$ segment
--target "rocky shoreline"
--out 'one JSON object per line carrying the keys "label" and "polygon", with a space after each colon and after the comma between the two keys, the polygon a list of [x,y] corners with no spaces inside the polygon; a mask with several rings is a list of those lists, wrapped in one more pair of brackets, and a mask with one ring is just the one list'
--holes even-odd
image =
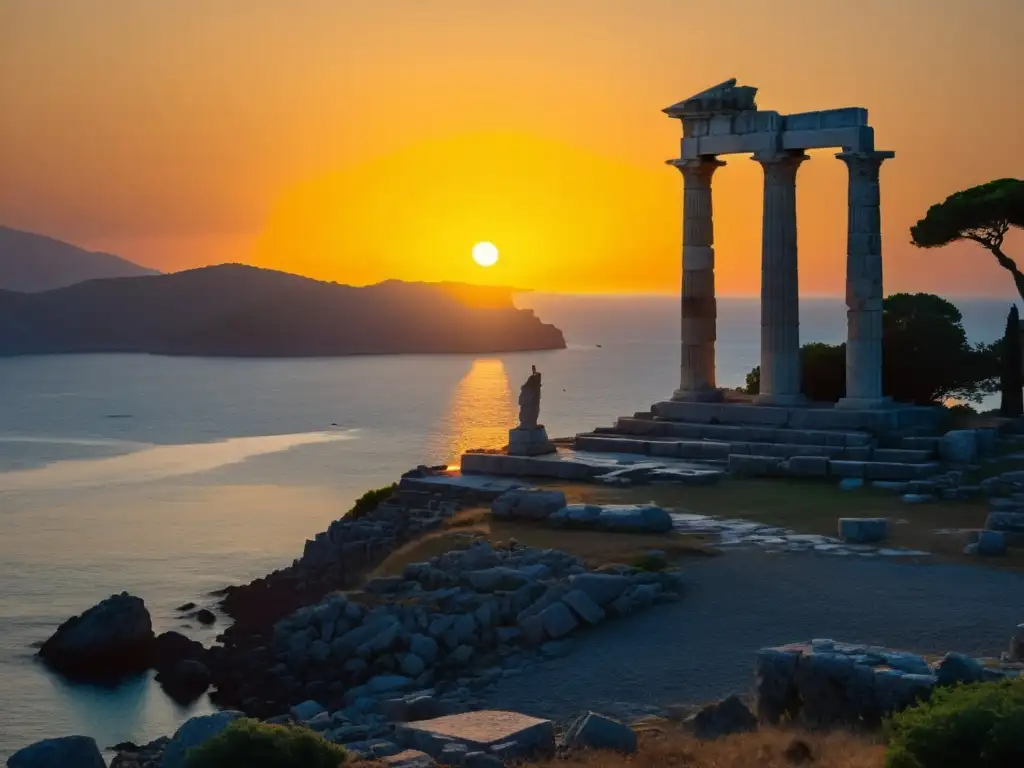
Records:
{"label": "rocky shoreline", "polygon": [[[170,696],[190,701],[212,686],[211,697],[223,711],[189,720],[176,734],[145,745],[119,744],[113,766],[124,768],[182,768],[185,750],[245,715],[272,723],[300,723],[365,758],[384,758],[411,748],[439,759],[452,739],[428,737],[409,723],[443,723],[479,708],[496,683],[571,652],[573,635],[605,621],[619,621],[640,610],[683,599],[685,584],[681,572],[618,565],[590,568],[578,558],[562,551],[481,541],[405,567],[400,575],[363,580],[396,549],[442,527],[461,509],[489,504],[495,518],[615,532],[665,532],[673,525],[667,513],[656,507],[607,507],[567,504],[561,492],[518,488],[516,483],[444,483],[444,469],[422,467],[405,474],[397,484],[307,542],[302,556],[287,567],[240,586],[217,592],[221,609],[235,621],[218,638],[221,644],[210,649],[173,631],[153,637],[150,623],[139,616],[140,599],[118,595],[64,624],[47,645],[60,647],[65,637],[92,625],[114,627],[116,640],[138,652],[125,657],[126,664],[152,666]],[[765,692],[778,691],[787,702],[796,694],[805,702],[803,714],[814,717],[816,691],[836,688],[803,673],[783,684],[763,660],[792,657],[767,650],[759,656],[758,674]],[[567,746],[629,741],[621,723],[589,713],[567,730],[578,734]],[[742,730],[757,722],[741,702],[725,701],[703,711],[697,733],[727,732],[730,726],[706,725],[728,721]],[[507,740],[486,747],[476,765],[498,766],[536,747]],[[924,667],[909,675],[897,698],[901,707],[927,694],[938,678],[923,681]],[[816,645],[803,670],[819,665],[827,673],[865,663],[860,657],[833,663],[820,655],[830,650]],[[10,768],[91,765],[84,757],[75,762],[18,762],[21,751],[8,762]],[[123,607],[123,618],[111,621],[111,605]],[[462,764],[474,745],[456,748]],[[82,742],[57,740],[70,749],[83,750]],[[58,664],[71,671],[77,662],[64,659]],[[92,632],[91,641],[102,644],[102,632]],[[892,683],[892,673],[872,678]]]}

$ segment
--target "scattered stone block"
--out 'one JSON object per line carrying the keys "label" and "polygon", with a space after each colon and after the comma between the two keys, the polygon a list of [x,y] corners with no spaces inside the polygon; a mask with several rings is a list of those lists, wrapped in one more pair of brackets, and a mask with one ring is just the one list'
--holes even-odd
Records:
{"label": "scattered stone block", "polygon": [[868,544],[883,541],[887,538],[888,530],[888,522],[886,518],[838,518],[838,529],[839,537],[845,542],[855,544]]}
{"label": "scattered stone block", "polygon": [[445,745],[451,743],[463,744],[472,752],[490,752],[495,746],[515,741],[528,754],[548,754],[554,751],[555,739],[554,724],[550,721],[512,712],[493,710],[485,710],[453,715],[426,721],[398,725],[394,735],[403,746],[437,756],[442,753]]}
{"label": "scattered stone block", "polygon": [[578,623],[565,603],[560,602],[550,605],[539,613],[545,632],[552,638],[560,638],[574,630]]}
{"label": "scattered stone block", "polygon": [[670,514],[660,507],[649,505],[611,505],[601,507],[596,526],[605,530],[616,532],[635,532],[664,533],[672,530],[672,519]]}
{"label": "scattered stone block", "polygon": [[587,573],[570,576],[570,586],[574,589],[581,590],[596,603],[600,606],[605,606],[620,597],[631,585],[630,579],[624,575],[601,573]]}
{"label": "scattered stone block", "polygon": [[631,754],[637,752],[637,737],[632,728],[617,720],[592,712],[588,712],[575,720],[560,740],[562,746],[571,749],[587,749],[610,750]]}
{"label": "scattered stone block", "polygon": [[565,494],[560,491],[556,491],[533,489],[512,489],[504,493],[492,502],[492,513],[497,517],[505,519],[545,519],[566,506]]}
{"label": "scattered stone block", "polygon": [[843,491],[849,491],[862,489],[864,486],[864,480],[858,477],[847,477],[840,481],[838,488]]}
{"label": "scattered stone block", "polygon": [[601,622],[605,617],[605,611],[598,605],[583,591],[579,589],[575,589],[568,592],[562,599],[580,618],[589,624],[595,625]]}
{"label": "scattered stone block", "polygon": [[939,443],[939,454],[941,459],[947,462],[958,464],[970,464],[976,460],[978,453],[978,439],[975,429],[967,430],[953,430],[944,434]]}
{"label": "scattered stone block", "polygon": [[1006,539],[1002,531],[985,530],[981,530],[976,543],[977,549],[977,553],[984,556],[1001,556],[1006,554],[1007,548]]}

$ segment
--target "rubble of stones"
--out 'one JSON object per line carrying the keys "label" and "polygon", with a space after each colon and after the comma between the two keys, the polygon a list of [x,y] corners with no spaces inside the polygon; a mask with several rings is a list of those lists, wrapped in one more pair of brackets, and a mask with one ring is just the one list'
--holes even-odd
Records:
{"label": "rubble of stones", "polygon": [[678,572],[645,572],[625,566],[605,566],[601,572],[588,571],[579,559],[560,551],[515,546],[496,548],[481,540],[471,547],[407,566],[401,576],[372,579],[360,595],[334,594],[277,622],[271,645],[253,653],[245,666],[247,677],[241,692],[245,710],[264,715],[288,712],[334,741],[364,750],[367,739],[388,737],[395,721],[422,720],[472,708],[479,693],[502,677],[512,676],[533,659],[568,652],[567,638],[581,629],[661,602],[679,599],[681,587]]}
{"label": "rubble of stones", "polygon": [[1021,675],[1016,667],[987,667],[979,660],[957,653],[950,653],[932,665],[920,655],[871,646],[846,644],[822,639],[808,643],[761,649],[756,658],[757,715],[762,722],[777,723],[784,719],[814,727],[826,727],[853,724],[877,725],[885,716],[928,698],[935,687],[966,682],[993,681]]}

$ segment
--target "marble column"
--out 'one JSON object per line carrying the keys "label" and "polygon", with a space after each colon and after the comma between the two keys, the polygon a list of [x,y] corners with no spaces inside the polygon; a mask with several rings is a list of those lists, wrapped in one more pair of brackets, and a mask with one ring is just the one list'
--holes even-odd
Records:
{"label": "marble column", "polygon": [[711,155],[692,160],[678,160],[671,162],[682,173],[684,182],[681,321],[681,354],[680,385],[671,399],[682,401],[714,401],[722,399],[722,392],[716,386],[715,369],[716,307],[714,273],[713,220],[711,179],[716,169],[725,163]]}
{"label": "marble column", "polygon": [[845,162],[849,169],[846,299],[847,308],[846,397],[837,403],[837,408],[858,409],[879,408],[886,404],[882,389],[882,321],[883,273],[881,239],[879,178],[881,162],[894,156],[894,152],[882,151],[838,153],[837,157]]}
{"label": "marble column", "polygon": [[808,156],[800,152],[773,151],[755,154],[753,159],[763,165],[764,175],[762,242],[760,393],[756,400],[757,404],[776,405],[793,405],[803,402],[799,350],[799,312],[796,183],[797,169]]}

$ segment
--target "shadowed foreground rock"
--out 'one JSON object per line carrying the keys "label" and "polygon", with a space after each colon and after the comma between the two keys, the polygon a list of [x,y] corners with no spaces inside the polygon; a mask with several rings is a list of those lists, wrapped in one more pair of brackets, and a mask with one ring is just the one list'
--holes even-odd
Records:
{"label": "shadowed foreground rock", "polygon": [[8,768],[106,768],[106,764],[95,741],[91,738],[83,736],[70,736],[40,741],[20,750],[10,757],[7,762]]}
{"label": "shadowed foreground rock", "polygon": [[70,676],[94,678],[111,678],[140,672],[149,667],[154,640],[150,616],[143,600],[124,592],[105,599],[79,616],[72,617],[62,624],[40,649],[39,656],[53,669]]}

